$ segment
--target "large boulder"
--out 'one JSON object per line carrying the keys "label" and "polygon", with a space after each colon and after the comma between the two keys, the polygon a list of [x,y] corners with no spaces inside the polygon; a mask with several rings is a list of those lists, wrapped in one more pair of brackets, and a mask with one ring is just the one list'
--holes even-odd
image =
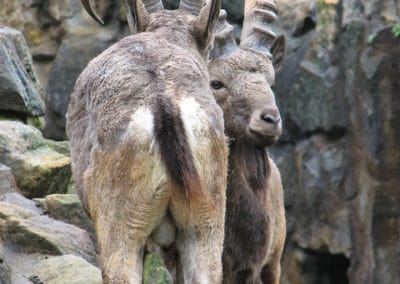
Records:
{"label": "large boulder", "polygon": [[19,189],[26,197],[40,197],[52,193],[65,193],[71,176],[70,158],[56,151],[57,147],[54,146],[56,142],[44,139],[40,131],[32,127],[16,121],[0,121],[0,162],[11,168],[17,183]]}
{"label": "large boulder", "polygon": [[0,112],[15,112],[24,117],[29,116],[35,117],[43,115],[43,90],[34,73],[32,59],[26,42],[20,31],[4,27],[0,27]]}
{"label": "large boulder", "polygon": [[5,246],[11,248],[14,252],[31,254],[36,253],[54,255],[75,254],[93,263],[96,263],[94,248],[87,232],[74,226],[61,222],[57,221],[46,216],[40,215],[33,211],[16,205],[4,202],[0,202],[0,238]]}
{"label": "large boulder", "polygon": [[95,240],[95,234],[93,224],[92,222],[84,210],[80,201],[76,194],[51,194],[42,199],[37,199],[41,208],[47,214],[53,218],[76,226],[87,231],[91,237],[94,242]]}

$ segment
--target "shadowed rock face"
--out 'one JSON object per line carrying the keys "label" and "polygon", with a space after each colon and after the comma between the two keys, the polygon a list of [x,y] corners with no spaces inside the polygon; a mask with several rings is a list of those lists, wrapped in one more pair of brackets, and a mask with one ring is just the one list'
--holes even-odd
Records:
{"label": "shadowed rock face", "polygon": [[35,117],[43,115],[43,91],[41,86],[34,75],[32,59],[29,49],[25,40],[21,33],[16,30],[0,26],[0,112],[13,112],[22,117]]}

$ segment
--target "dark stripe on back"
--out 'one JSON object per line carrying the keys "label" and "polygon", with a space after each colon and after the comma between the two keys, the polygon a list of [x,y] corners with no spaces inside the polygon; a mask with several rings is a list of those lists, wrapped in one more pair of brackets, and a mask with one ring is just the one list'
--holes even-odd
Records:
{"label": "dark stripe on back", "polygon": [[194,164],[194,159],[189,145],[187,139],[179,108],[173,104],[170,98],[162,95],[155,98],[156,102],[153,106],[154,116],[154,130],[161,157],[164,163],[172,182],[178,186],[184,191],[185,195],[189,199],[201,191],[199,176],[196,168]]}

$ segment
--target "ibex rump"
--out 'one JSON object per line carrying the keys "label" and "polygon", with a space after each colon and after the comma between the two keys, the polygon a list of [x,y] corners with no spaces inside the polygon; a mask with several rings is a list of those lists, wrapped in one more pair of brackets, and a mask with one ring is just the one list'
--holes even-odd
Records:
{"label": "ibex rump", "polygon": [[[70,139],[74,174],[77,190],[84,207],[94,221],[99,248],[104,283],[141,283],[143,252],[147,238],[159,224],[168,210],[171,215],[177,229],[177,248],[181,259],[182,279],[187,283],[219,283],[222,278],[222,265],[221,260],[224,231],[225,197],[227,156],[222,113],[211,93],[205,60],[219,12],[220,0],[212,0],[203,7],[198,18],[183,10],[148,13],[141,1],[125,1],[131,12],[130,26],[137,31],[146,31],[122,39],[91,61],[77,80],[67,115],[67,131]],[[152,9],[163,8],[159,1],[152,1]],[[182,6],[191,6],[185,1]]]}
{"label": "ibex rump", "polygon": [[217,29],[214,47],[209,65],[210,78],[214,96],[223,110],[225,129],[230,141],[225,236],[223,258],[223,273],[224,283],[230,284],[235,283],[279,283],[280,271],[280,260],[285,240],[286,229],[282,187],[279,170],[268,155],[267,147],[276,142],[281,132],[281,120],[272,89],[275,78],[275,70],[279,69],[283,61],[285,42],[283,37],[277,37],[267,25],[276,18],[274,0],[245,0],[245,15],[240,46],[237,46],[233,37],[233,28],[225,22],[225,17],[221,16]]}

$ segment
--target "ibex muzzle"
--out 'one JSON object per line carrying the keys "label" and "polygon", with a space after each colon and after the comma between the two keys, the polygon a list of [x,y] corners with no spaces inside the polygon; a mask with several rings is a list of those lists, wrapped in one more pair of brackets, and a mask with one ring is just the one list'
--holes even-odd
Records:
{"label": "ibex muzzle", "polygon": [[[134,35],[124,38],[93,59],[78,78],[71,99],[67,116],[67,132],[70,139],[73,171],[78,194],[84,207],[94,221],[98,243],[104,283],[142,283],[143,252],[149,236],[167,213],[171,216],[177,231],[176,245],[180,259],[178,275],[184,283],[220,283],[222,278],[222,265],[221,261],[224,233],[225,197],[227,162],[227,146],[225,140],[222,110],[215,102],[210,89],[207,67],[205,63],[219,12],[220,0],[210,0],[198,14],[188,0],[182,5],[187,10],[159,11],[162,7],[161,1],[149,0],[144,4],[139,0],[126,2],[129,23]],[[85,0],[85,7],[91,11],[90,4]]]}

